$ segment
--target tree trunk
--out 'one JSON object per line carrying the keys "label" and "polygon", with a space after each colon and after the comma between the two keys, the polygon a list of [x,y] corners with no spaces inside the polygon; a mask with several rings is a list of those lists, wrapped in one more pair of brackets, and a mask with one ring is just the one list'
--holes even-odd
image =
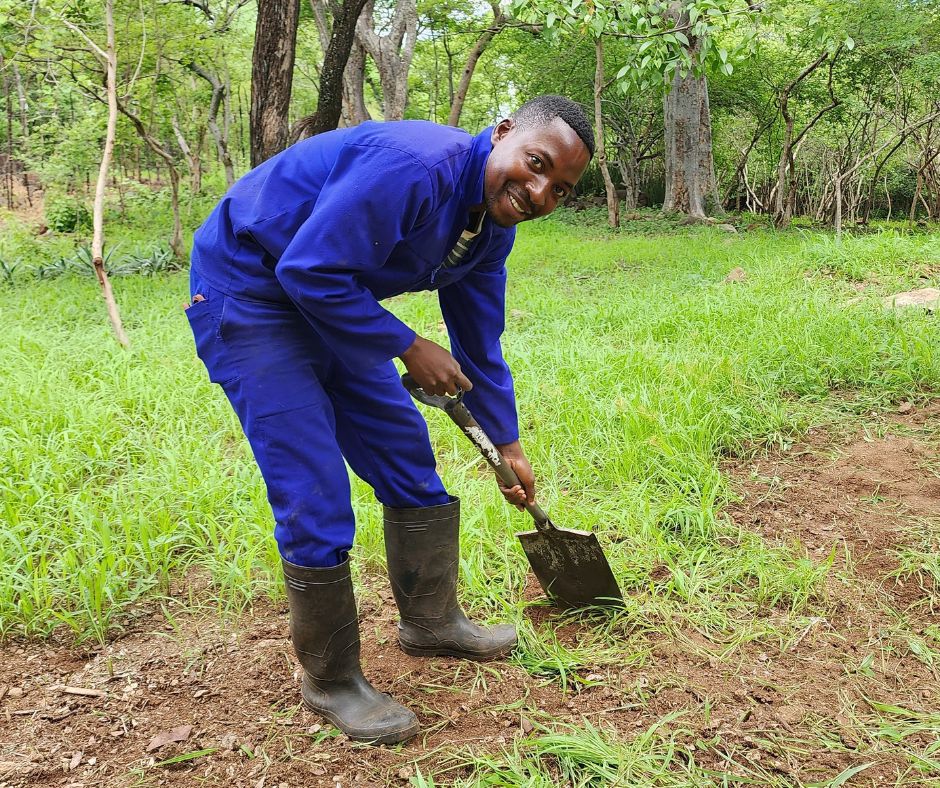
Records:
{"label": "tree trunk", "polygon": [[115,28],[113,14],[113,0],[105,0],[105,15],[107,42],[105,56],[108,115],[105,139],[95,190],[93,209],[93,233],[91,250],[94,269],[105,300],[110,321],[118,342],[125,347],[129,346],[129,340],[123,328],[122,322],[104,265],[103,256],[103,225],[104,201],[108,171],[115,141],[118,109],[117,101]]}
{"label": "tree trunk", "polygon": [[3,87],[5,100],[7,148],[6,161],[6,195],[7,209],[12,211],[14,206],[13,196],[14,174],[13,141],[13,111],[9,77],[4,68]]}
{"label": "tree trunk", "polygon": [[[27,100],[22,78],[19,70],[15,62],[11,62],[11,66],[18,97],[19,104],[21,132],[24,146],[29,137],[28,110]],[[31,187],[29,179],[29,174],[25,165],[22,169],[22,181],[26,194],[27,202],[30,207],[33,205],[32,200]]]}
{"label": "tree trunk", "polygon": [[343,78],[343,121],[346,127],[354,126],[371,119],[371,115],[365,103],[364,93],[366,53],[362,46],[355,40],[350,49],[349,56]]}
{"label": "tree trunk", "polygon": [[603,38],[599,36],[595,42],[594,112],[595,116],[595,140],[598,165],[601,171],[605,186],[608,215],[608,223],[611,228],[616,228],[620,227],[619,208],[619,203],[615,188],[609,172],[605,148],[603,120],[601,98],[604,86]]}
{"label": "tree trunk", "polygon": [[636,160],[631,151],[627,154],[618,156],[617,162],[621,173],[621,178],[624,188],[624,210],[629,212],[637,208],[639,188]]}
{"label": "tree trunk", "polygon": [[289,111],[299,12],[299,0],[259,0],[252,63],[250,126],[251,167],[255,167],[286,147],[289,137]]}
{"label": "tree trunk", "polygon": [[915,222],[918,204],[920,200],[924,181],[922,169],[918,169],[916,177],[916,185],[914,195],[911,204],[909,215],[909,221],[912,225]]}
{"label": "tree trunk", "polygon": [[117,106],[119,111],[131,121],[139,135],[147,145],[167,166],[171,185],[171,204],[174,220],[173,231],[170,242],[171,249],[175,257],[181,260],[185,258],[182,242],[182,235],[178,188],[179,178],[173,158],[147,130],[140,118],[118,101]]}
{"label": "tree trunk", "polygon": [[[371,118],[365,103],[364,94],[365,70],[365,51],[354,37],[349,50],[343,75],[343,89],[340,125],[344,127],[352,127]],[[329,11],[337,7],[336,0],[310,0],[322,51],[326,53],[329,47],[331,38],[331,28]]]}
{"label": "tree trunk", "polygon": [[[663,210],[667,212],[680,212],[697,219],[702,219],[720,208],[712,155],[712,140],[708,94],[706,78],[688,73],[684,78],[678,70],[664,99],[665,141],[665,196]],[[673,3],[670,11],[679,26],[688,24],[688,13],[679,13],[679,4]],[[689,53],[694,58],[701,46],[696,38],[690,37]]]}
{"label": "tree trunk", "polygon": [[356,24],[366,0],[345,0],[334,8],[333,21],[329,44],[324,55],[324,61],[321,70],[317,108],[314,114],[303,118],[296,123],[291,135],[293,140],[303,139],[330,130],[337,128],[341,115],[343,96],[344,73],[355,35]]}
{"label": "tree trunk", "polygon": [[836,163],[835,174],[833,181],[833,186],[835,202],[834,217],[834,222],[837,240],[841,241],[842,235],[842,195],[843,187],[839,163]]}
{"label": "tree trunk", "polygon": [[[815,61],[804,68],[796,78],[782,88],[778,94],[778,106],[785,123],[785,137],[778,162],[774,221],[777,226],[784,227],[788,225],[793,214],[796,198],[796,186],[795,157],[797,148],[805,136],[825,114],[841,103],[833,94],[833,69],[842,49],[841,44],[830,59],[828,51],[820,54]],[[822,64],[829,60],[827,89],[831,102],[819,110],[795,137],[794,135],[794,120],[789,111],[788,103],[793,90]]]}
{"label": "tree trunk", "polygon": [[[207,126],[216,144],[218,156],[224,168],[227,188],[235,183],[234,168],[228,145],[228,130],[230,125],[227,119],[227,98],[229,90],[227,83],[198,64],[191,62],[187,65],[193,72],[208,82],[213,90],[207,120]],[[223,124],[221,128],[218,123],[218,113],[221,105],[223,109]]]}
{"label": "tree trunk", "polygon": [[459,84],[452,99],[447,124],[456,127],[459,123],[462,110],[469,88],[474,71],[479,59],[496,34],[505,26],[506,19],[497,0],[490,0],[494,18],[492,26],[483,32],[475,42],[463,70]]}
{"label": "tree trunk", "polygon": [[201,193],[201,161],[199,157],[198,151],[194,154],[192,149],[187,142],[181,131],[177,118],[174,115],[171,119],[171,125],[185,160],[190,174],[191,188],[193,195]]}
{"label": "tree trunk", "polygon": [[407,100],[408,75],[414,51],[417,29],[417,9],[416,0],[398,0],[395,6],[395,13],[388,34],[380,36],[375,31],[373,15],[374,0],[369,0],[360,15],[356,30],[357,39],[372,58],[379,71],[383,97],[383,112],[385,120],[402,120]]}

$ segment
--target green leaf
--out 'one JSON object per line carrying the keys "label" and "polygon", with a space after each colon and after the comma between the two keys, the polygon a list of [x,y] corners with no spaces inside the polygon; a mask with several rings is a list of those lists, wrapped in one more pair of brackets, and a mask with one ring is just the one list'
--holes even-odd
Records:
{"label": "green leaf", "polygon": [[555,23],[557,19],[557,15],[552,12],[547,15],[546,20],[546,27],[551,28]]}
{"label": "green leaf", "polygon": [[191,760],[215,753],[218,748],[209,748],[200,750],[188,752],[165,760],[154,763],[154,767],[162,767]]}
{"label": "green leaf", "polygon": [[848,50],[853,50],[855,46],[855,42],[853,38],[847,36],[845,40],[845,45]]}
{"label": "green leaf", "polygon": [[847,782],[850,778],[874,765],[874,761],[869,763],[846,769],[842,772],[832,781],[828,784],[828,788],[838,788]]}
{"label": "green leaf", "polygon": [[723,48],[719,48],[718,53],[722,63],[727,63],[728,58],[728,54],[727,50]]}
{"label": "green leaf", "polygon": [[674,33],[674,38],[679,41],[686,46],[689,46],[689,40],[685,34],[679,30]]}

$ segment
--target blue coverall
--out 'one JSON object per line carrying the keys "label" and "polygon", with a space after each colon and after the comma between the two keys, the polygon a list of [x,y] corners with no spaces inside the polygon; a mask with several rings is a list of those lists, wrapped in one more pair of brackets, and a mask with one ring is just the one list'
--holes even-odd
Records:
{"label": "blue coverall", "polygon": [[505,312],[506,260],[514,240],[514,230],[485,221],[468,254],[452,269],[443,264],[468,222],[470,209],[483,203],[484,168],[491,149],[491,127],[474,137],[461,130],[421,121],[364,124],[319,135],[292,146],[243,176],[227,193],[194,236],[190,293],[205,297],[186,309],[198,351],[212,381],[221,385],[237,413],[262,474],[276,522],[275,535],[281,556],[298,566],[325,567],[342,564],[351,548],[355,529],[345,459],[354,472],[372,486],[379,501],[391,507],[435,506],[450,500],[437,473],[425,422],[402,386],[393,361],[414,342],[416,333],[379,304],[380,300],[408,291],[437,290],[454,357],[474,386],[465,401],[497,445],[519,438],[512,379],[500,348]]}

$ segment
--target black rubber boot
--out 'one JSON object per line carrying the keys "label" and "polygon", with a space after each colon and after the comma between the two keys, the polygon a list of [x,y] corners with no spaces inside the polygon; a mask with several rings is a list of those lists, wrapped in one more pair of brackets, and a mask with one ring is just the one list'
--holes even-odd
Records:
{"label": "black rubber boot", "polygon": [[468,620],[458,603],[456,593],[459,559],[459,500],[453,499],[450,503],[432,507],[410,508],[384,508],[384,531],[389,577],[400,614],[399,639],[401,647],[407,654],[419,656],[447,655],[475,660],[484,660],[508,654],[518,641],[513,625],[481,627]]}
{"label": "black rubber boot", "polygon": [[360,666],[360,644],[358,618],[348,560],[341,565],[330,568],[306,568],[282,561],[290,612],[290,628],[293,645],[303,669],[302,696],[305,706],[326,717],[353,740],[381,744],[401,742],[414,736],[420,730],[416,715],[386,694],[378,692],[363,676]]}

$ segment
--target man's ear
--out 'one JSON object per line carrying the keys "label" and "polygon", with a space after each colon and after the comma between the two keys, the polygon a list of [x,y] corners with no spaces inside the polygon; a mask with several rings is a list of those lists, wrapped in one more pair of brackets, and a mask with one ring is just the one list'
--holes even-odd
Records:
{"label": "man's ear", "polygon": [[498,123],[493,129],[491,136],[491,143],[495,145],[515,128],[515,121],[511,118],[505,118]]}

